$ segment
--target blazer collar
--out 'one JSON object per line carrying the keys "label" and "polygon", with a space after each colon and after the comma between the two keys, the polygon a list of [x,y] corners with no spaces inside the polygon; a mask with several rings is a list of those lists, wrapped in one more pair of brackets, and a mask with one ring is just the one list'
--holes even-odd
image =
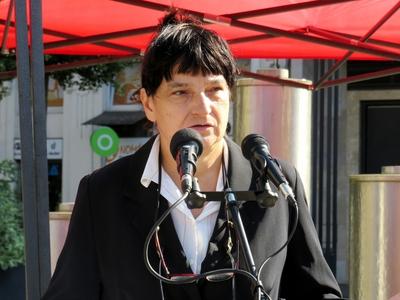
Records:
{"label": "blazer collar", "polygon": [[239,146],[235,143],[228,137],[225,137],[228,146],[229,156],[228,177],[230,185],[233,191],[246,191],[250,188],[252,180],[252,172],[251,167],[249,161],[244,158],[241,150]]}
{"label": "blazer collar", "polygon": [[128,198],[133,199],[137,202],[141,202],[145,201],[145,197],[137,197],[137,188],[143,187],[141,183],[141,178],[145,167],[153,144],[157,136],[152,136],[148,142],[143,145],[140,149],[130,156],[129,162],[128,172],[125,177],[125,181],[123,190],[123,194]]}

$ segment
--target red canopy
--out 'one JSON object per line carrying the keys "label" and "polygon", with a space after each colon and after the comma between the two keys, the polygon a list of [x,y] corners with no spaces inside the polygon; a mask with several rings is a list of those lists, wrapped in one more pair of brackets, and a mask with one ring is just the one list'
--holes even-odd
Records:
{"label": "red canopy", "polygon": [[[127,55],[144,50],[159,20],[164,14],[167,7],[171,5],[191,11],[199,16],[205,21],[211,20],[207,26],[215,30],[228,40],[236,57],[241,58],[326,58],[333,59],[342,58],[348,50],[356,51],[349,59],[385,59],[400,60],[400,14],[397,10],[400,6],[399,0],[326,0],[316,1],[294,0],[271,0],[267,1],[253,0],[201,0],[196,1],[180,0],[155,0],[150,1],[130,0],[43,0],[43,25],[45,49],[46,53],[89,55]],[[0,0],[0,42],[4,37],[10,0]],[[5,47],[11,49],[16,48],[14,15],[12,12]],[[373,34],[367,42],[362,42],[370,30]]]}
{"label": "red canopy", "polygon": [[[327,58],[340,60],[314,85],[287,80],[290,84],[312,89],[361,79],[353,78],[322,83],[345,59],[383,59],[400,60],[400,4],[399,0],[266,0],[154,0],[150,1],[134,0],[43,0],[43,17],[44,47],[46,53],[128,56],[137,54],[144,50],[159,20],[170,5],[190,11],[205,21],[210,21],[207,26],[217,31],[231,43],[234,54],[239,58]],[[50,274],[48,240],[48,209],[47,192],[45,115],[42,49],[40,41],[40,18],[32,18],[32,34],[39,37],[32,42],[30,58],[26,45],[25,11],[18,5],[18,30],[21,36],[17,55],[19,59],[18,70],[19,107],[22,148],[22,172],[24,208],[25,214],[24,220],[27,244],[26,249],[27,295],[29,299],[39,299],[47,284]],[[1,51],[12,50],[16,47],[14,14],[11,9],[15,0],[0,0],[0,33]],[[374,75],[381,76],[400,72],[400,68],[393,68]],[[254,77],[274,81],[278,78],[257,74],[250,74]],[[15,72],[0,72],[0,79],[13,76]],[[40,0],[30,2],[38,4]],[[241,72],[246,76],[250,73]],[[35,103],[34,109],[30,108]]]}

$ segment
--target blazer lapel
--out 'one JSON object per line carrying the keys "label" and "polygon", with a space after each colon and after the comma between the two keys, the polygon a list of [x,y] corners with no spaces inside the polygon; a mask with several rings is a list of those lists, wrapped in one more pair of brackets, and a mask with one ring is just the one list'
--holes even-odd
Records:
{"label": "blazer lapel", "polygon": [[241,151],[240,147],[229,138],[226,138],[227,146],[228,144],[229,154],[228,177],[230,185],[233,191],[246,191],[251,188],[252,178],[252,172],[251,167],[249,161],[244,158]]}
{"label": "blazer lapel", "polygon": [[147,188],[141,184],[141,179],[150,151],[156,137],[152,137],[149,141],[134,154],[130,158],[128,172],[125,177],[123,192],[126,207],[131,223],[136,230],[137,234],[145,238],[153,225],[157,206],[157,185],[151,185]]}

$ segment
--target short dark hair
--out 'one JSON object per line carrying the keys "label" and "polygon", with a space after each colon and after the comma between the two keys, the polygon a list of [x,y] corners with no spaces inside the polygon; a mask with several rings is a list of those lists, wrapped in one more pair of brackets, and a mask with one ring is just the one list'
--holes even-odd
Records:
{"label": "short dark hair", "polygon": [[164,78],[168,81],[172,79],[172,72],[198,74],[201,72],[204,75],[223,75],[229,87],[233,87],[238,70],[236,63],[226,41],[213,31],[207,29],[201,26],[199,22],[179,11],[175,10],[166,15],[161,22],[158,33],[152,40],[145,53],[142,65],[142,86],[146,91],[149,96],[153,96]]}

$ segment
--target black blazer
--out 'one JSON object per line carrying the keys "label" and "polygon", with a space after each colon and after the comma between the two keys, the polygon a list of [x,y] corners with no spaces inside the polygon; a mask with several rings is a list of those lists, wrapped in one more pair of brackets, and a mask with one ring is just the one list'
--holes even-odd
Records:
{"label": "black blazer", "polygon": [[[148,188],[143,187],[140,181],[154,138],[135,153],[102,168],[83,178],[80,184],[65,245],[60,255],[55,272],[43,300],[121,300],[162,299],[161,294],[160,282],[149,273],[143,262],[143,248],[145,238],[154,222],[156,210],[157,185],[152,182]],[[310,300],[339,298],[341,294],[338,285],[323,256],[317,235],[307,207],[302,183],[296,170],[284,162],[280,162],[283,170],[296,195],[299,207],[299,222],[293,239],[287,247],[267,263],[261,276],[265,289],[273,299],[306,299]],[[277,250],[287,240],[290,218],[289,204],[284,199],[280,199],[274,207],[266,209],[259,208],[255,202],[246,202],[240,209],[256,265],[260,265],[264,259]],[[197,283],[180,286],[163,284],[164,298],[170,300],[224,300],[232,299],[232,281],[214,283],[205,280]],[[208,254],[202,264],[202,272],[229,266],[229,258],[226,253],[226,240],[227,234],[224,205],[222,204],[210,242]],[[191,273],[170,216],[163,223],[160,235],[163,251],[172,273]],[[239,146],[227,139],[229,151],[229,161],[228,176],[230,185],[234,191],[247,190],[254,187],[254,180],[249,162],[242,155]],[[249,281],[238,274],[235,281],[238,300],[253,299]],[[156,269],[159,264],[159,259],[152,248],[150,259]],[[166,200],[162,198],[161,212],[168,207]],[[237,255],[237,246],[233,250]]]}

